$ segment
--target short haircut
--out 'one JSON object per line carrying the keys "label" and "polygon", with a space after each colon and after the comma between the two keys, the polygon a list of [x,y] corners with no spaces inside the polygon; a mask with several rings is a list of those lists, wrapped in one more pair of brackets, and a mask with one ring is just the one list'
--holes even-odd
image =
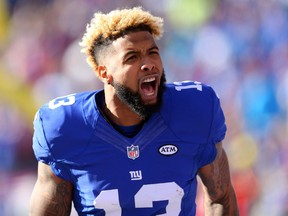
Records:
{"label": "short haircut", "polygon": [[82,48],[82,52],[86,53],[87,57],[87,61],[90,66],[96,71],[98,67],[98,61],[101,54],[103,50],[109,46],[112,42],[118,38],[123,36],[131,32],[141,31],[142,30],[149,31],[156,40],[161,37],[163,33],[163,19],[159,17],[154,16],[149,12],[145,11],[140,7],[135,7],[130,9],[120,9],[114,10],[106,14],[100,12],[96,12],[89,25],[87,25],[85,33],[80,44]]}

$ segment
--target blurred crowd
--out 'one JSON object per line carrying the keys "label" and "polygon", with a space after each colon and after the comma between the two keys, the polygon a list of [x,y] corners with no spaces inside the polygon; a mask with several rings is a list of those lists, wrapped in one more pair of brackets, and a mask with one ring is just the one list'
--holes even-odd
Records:
{"label": "blurred crowd", "polygon": [[[165,30],[164,35],[159,44],[168,81],[195,80],[213,86],[221,99],[227,122],[228,130],[224,145],[230,162],[231,174],[239,203],[241,216],[257,216],[261,215],[288,216],[288,34],[288,0],[103,0],[0,0],[0,215],[9,216],[27,215],[29,199],[37,172],[35,159],[31,147],[33,131],[33,118],[36,111],[41,105],[55,97],[76,92],[103,88],[101,84],[86,63],[84,54],[80,52],[79,42],[94,12],[99,11],[107,12],[113,9],[140,5],[155,14],[164,18]],[[197,216],[203,215],[202,196],[199,192],[199,206]]]}

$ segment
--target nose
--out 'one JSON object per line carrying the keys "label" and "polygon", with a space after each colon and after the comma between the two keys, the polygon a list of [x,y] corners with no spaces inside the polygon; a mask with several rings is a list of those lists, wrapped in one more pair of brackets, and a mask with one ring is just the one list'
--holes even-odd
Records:
{"label": "nose", "polygon": [[152,71],[154,69],[155,65],[154,64],[150,62],[151,63],[145,63],[141,66],[141,70],[147,72]]}

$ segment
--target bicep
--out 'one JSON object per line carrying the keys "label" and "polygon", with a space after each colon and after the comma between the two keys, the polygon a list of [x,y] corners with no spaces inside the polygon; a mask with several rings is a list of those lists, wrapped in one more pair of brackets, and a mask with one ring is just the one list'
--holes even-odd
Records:
{"label": "bicep", "polygon": [[208,193],[209,197],[212,201],[216,201],[222,198],[228,191],[231,185],[229,166],[227,157],[225,152],[223,148],[222,147],[222,142],[220,142],[216,144],[217,151],[217,155],[214,161],[211,163],[201,168],[200,168],[198,173],[203,183],[204,188],[206,193]]}
{"label": "bicep", "polygon": [[49,166],[43,163],[39,162],[38,165],[38,173],[37,180],[32,193],[30,204],[30,216],[37,215],[37,216],[42,215],[44,216],[55,215],[59,216],[70,215],[72,202],[72,192],[73,188],[71,183],[57,177],[53,172]]}

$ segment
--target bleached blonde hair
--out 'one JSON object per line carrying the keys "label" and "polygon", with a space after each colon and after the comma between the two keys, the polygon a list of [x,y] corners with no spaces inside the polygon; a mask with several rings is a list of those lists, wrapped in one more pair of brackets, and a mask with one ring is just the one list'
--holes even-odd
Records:
{"label": "bleached blonde hair", "polygon": [[81,49],[82,52],[86,53],[87,58],[86,59],[89,65],[96,71],[98,67],[98,59],[102,50],[109,46],[113,41],[122,36],[130,32],[142,30],[146,30],[150,32],[155,39],[157,39],[161,37],[163,33],[163,19],[159,17],[154,16],[149,12],[144,10],[140,7],[133,7],[135,8],[124,9],[120,9],[114,10],[106,14],[100,12],[96,12],[91,20],[90,24],[87,25],[86,30],[80,43]]}

